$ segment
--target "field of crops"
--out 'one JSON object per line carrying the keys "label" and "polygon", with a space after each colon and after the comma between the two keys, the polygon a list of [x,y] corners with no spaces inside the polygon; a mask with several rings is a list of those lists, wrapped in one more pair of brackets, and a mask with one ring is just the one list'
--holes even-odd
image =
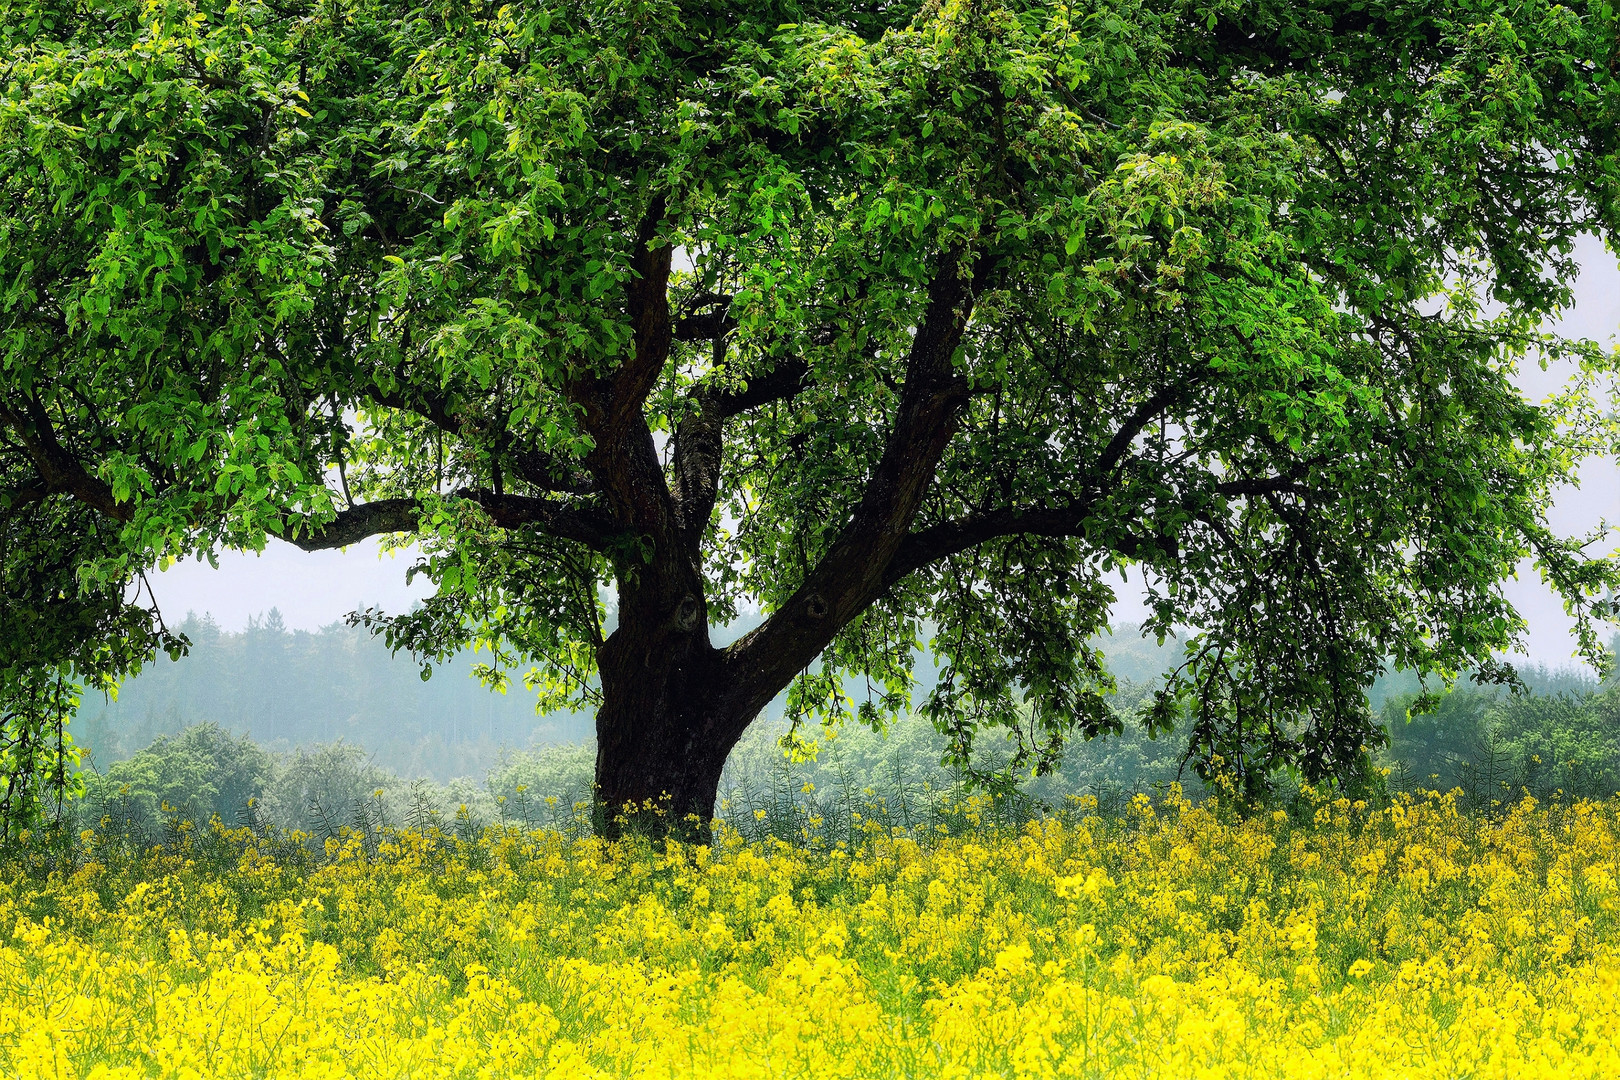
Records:
{"label": "field of crops", "polygon": [[162,851],[138,857],[89,835],[55,873],[39,857],[10,864],[0,879],[0,1073],[28,1077],[957,1077],[1620,1077],[1620,804],[1520,805],[1497,817],[1465,815],[1447,799],[1402,799],[1382,810],[1334,800],[1310,812],[1242,818],[1208,804],[1138,799],[1120,817],[1100,818],[1085,802],[1017,831],[984,826],[955,835],[895,836],[870,830],[864,842],[815,848],[753,842],[723,830],[712,851],[489,828],[479,836],[394,831],[330,841],[325,859],[285,839],[220,828],[173,832]]}

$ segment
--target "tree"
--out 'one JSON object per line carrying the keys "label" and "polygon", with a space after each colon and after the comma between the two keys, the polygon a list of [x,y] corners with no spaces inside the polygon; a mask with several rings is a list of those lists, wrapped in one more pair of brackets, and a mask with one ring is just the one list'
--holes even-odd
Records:
{"label": "tree", "polygon": [[161,736],[127,760],[113,764],[104,775],[90,775],[87,798],[93,808],[128,819],[122,824],[149,833],[158,830],[168,818],[204,826],[216,815],[229,826],[251,818],[252,807],[262,799],[275,778],[275,760],[246,736],[235,737],[212,722],[195,725],[177,734]]}
{"label": "tree", "polygon": [[[596,704],[601,800],[707,816],[726,754],[762,706],[786,688],[793,714],[879,721],[908,705],[908,673],[926,621],[943,671],[922,707],[966,760],[977,732],[1003,730],[1018,768],[1049,768],[1066,737],[1117,729],[1102,657],[1085,642],[1107,619],[1110,570],[1129,567],[1149,581],[1153,632],[1188,627],[1186,661],[1144,717],[1151,728],[1184,727],[1190,762],[1259,790],[1285,765],[1318,779],[1347,772],[1377,736],[1362,693],[1385,660],[1445,679],[1472,663],[1491,679],[1510,677],[1492,657],[1524,632],[1498,585],[1526,557],[1564,595],[1593,658],[1616,567],[1545,524],[1551,489],[1609,437],[1597,395],[1614,359],[1536,328],[1569,299],[1574,238],[1620,224],[1617,17],[1608,3],[1494,5],[1477,0],[1215,3],[1208,0],[969,0],[907,5],[782,0],[418,3],[395,0],[0,0],[6,45],[0,143],[5,686],[15,696],[43,669],[109,680],[170,640],[137,586],[155,564],[280,537],[313,550],[381,534],[416,545],[437,593],[418,612],[362,618],[428,663],[469,642],[491,649],[490,679],[523,669],[542,706]],[[1538,406],[1514,390],[1514,366],[1546,358],[1579,361],[1570,390]],[[769,617],[723,649],[710,632],[753,604]],[[32,713],[9,710],[5,731],[32,730]]]}

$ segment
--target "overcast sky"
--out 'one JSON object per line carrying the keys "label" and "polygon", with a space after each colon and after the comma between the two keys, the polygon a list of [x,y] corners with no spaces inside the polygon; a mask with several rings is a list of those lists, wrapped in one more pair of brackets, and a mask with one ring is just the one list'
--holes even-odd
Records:
{"label": "overcast sky", "polygon": [[[278,607],[289,627],[312,630],[331,623],[360,606],[370,604],[401,612],[430,591],[424,579],[407,588],[404,578],[410,554],[381,555],[374,539],[341,551],[307,553],[273,539],[263,555],[221,552],[219,570],[197,562],[186,562],[152,578],[152,586],[166,618],[176,620],[186,612],[209,613],[227,630],[241,629],[249,618]],[[1558,327],[1565,335],[1612,341],[1620,327],[1620,273],[1615,260],[1597,240],[1588,240],[1580,250],[1583,274],[1578,284],[1576,306]],[[1528,619],[1531,629],[1529,659],[1554,666],[1570,662],[1574,647],[1567,615],[1526,566],[1520,580],[1508,583],[1510,597]],[[1601,520],[1620,521],[1620,472],[1610,460],[1590,463],[1582,471],[1582,486],[1564,491],[1555,506],[1554,525],[1568,533],[1590,529]],[[1114,614],[1117,621],[1135,621],[1141,613],[1137,589],[1124,588]],[[1529,395],[1539,398],[1556,387],[1557,378],[1532,369],[1521,382]]]}

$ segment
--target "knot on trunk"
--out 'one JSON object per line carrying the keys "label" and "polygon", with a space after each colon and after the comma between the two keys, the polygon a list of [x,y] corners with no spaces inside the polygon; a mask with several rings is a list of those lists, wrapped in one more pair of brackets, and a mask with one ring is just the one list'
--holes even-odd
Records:
{"label": "knot on trunk", "polygon": [[699,611],[699,604],[697,598],[689,592],[681,601],[676,610],[674,617],[674,626],[683,632],[690,631],[696,627]]}
{"label": "knot on trunk", "polygon": [[808,618],[815,621],[819,621],[827,617],[830,607],[826,598],[819,593],[812,593],[808,598],[805,605],[805,613]]}

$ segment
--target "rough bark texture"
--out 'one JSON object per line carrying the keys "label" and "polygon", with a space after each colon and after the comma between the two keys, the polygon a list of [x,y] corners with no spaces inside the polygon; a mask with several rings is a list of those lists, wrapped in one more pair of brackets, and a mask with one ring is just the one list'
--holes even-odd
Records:
{"label": "rough bark texture", "polygon": [[599,653],[605,704],[598,711],[597,826],[610,837],[626,826],[642,831],[701,834],[714,812],[720,778],[728,755],[752,716],[738,716],[725,697],[727,678],[703,633],[684,633],[672,626],[666,634],[613,635]]}
{"label": "rough bark texture", "polygon": [[639,538],[640,544],[615,554],[619,625],[597,652],[604,702],[598,713],[597,825],[608,836],[625,826],[659,833],[693,816],[706,822],[712,815],[721,769],[743,726],[722,705],[728,676],[710,640],[698,544],[713,504],[718,462],[717,430],[677,448],[677,458],[695,485],[671,491],[642,409],[669,355],[673,332],[667,294],[672,249],[657,238],[664,207],[655,200],[638,231],[634,256],[637,279],[627,298],[635,335],[635,353],[611,378],[583,378],[570,389],[595,444],[583,463],[604,494],[616,531]]}

